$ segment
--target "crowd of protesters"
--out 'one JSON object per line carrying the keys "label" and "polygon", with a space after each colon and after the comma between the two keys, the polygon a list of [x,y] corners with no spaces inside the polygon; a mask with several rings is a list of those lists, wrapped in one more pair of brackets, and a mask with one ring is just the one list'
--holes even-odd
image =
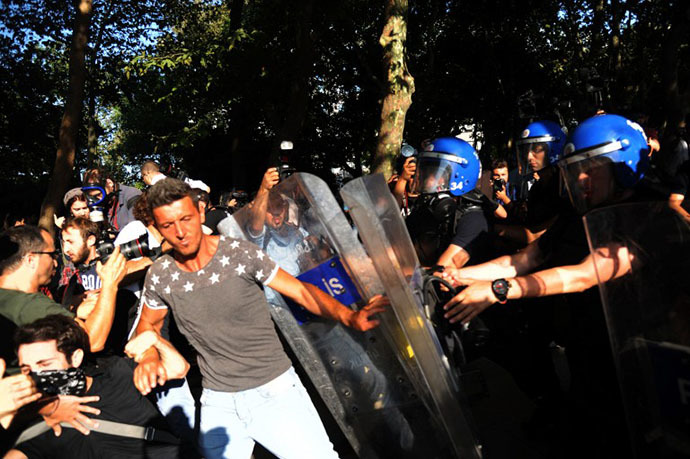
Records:
{"label": "crowd of protesters", "polygon": [[[0,241],[0,325],[4,330],[0,347],[0,408],[3,448],[8,457],[250,457],[255,441],[282,457],[338,457],[274,329],[262,290],[265,286],[302,305],[306,310],[362,332],[377,326],[376,314],[386,310],[385,298],[375,297],[359,311],[351,310],[318,289],[293,277],[296,273],[270,259],[275,250],[265,241],[287,218],[290,203],[270,190],[279,182],[278,170],[269,169],[252,204],[259,210],[251,224],[256,244],[219,235],[218,227],[246,192],[225,193],[214,207],[211,191],[202,181],[167,178],[154,161],[147,161],[140,169],[145,191],[117,182],[103,169],[85,170],[82,185],[64,194],[64,215],[54,217],[55,228],[39,229],[26,219],[6,218]],[[660,143],[635,122],[604,113],[583,122],[570,137],[555,122],[532,122],[519,137],[517,162],[494,160],[484,175],[473,146],[450,136],[426,141],[417,154],[402,159],[389,187],[405,218],[420,261],[457,286],[466,287],[446,303],[446,318],[452,323],[483,319],[496,334],[493,343],[481,351],[510,369],[523,389],[547,412],[542,424],[556,421],[553,406],[573,406],[567,428],[579,433],[593,416],[610,438],[625,438],[616,401],[614,365],[607,354],[608,340],[595,287],[596,279],[580,217],[593,207],[639,198],[666,201],[686,222],[690,222],[686,199],[690,168],[685,132],[676,133]],[[595,183],[592,165],[573,172],[570,168],[590,160],[603,143],[593,140],[607,129],[621,129],[622,139],[639,147],[634,182],[617,194],[597,199],[596,190],[584,190],[582,174],[602,189],[615,180],[612,174]],[[568,399],[552,359],[554,345],[568,350],[573,399]],[[618,262],[611,279],[625,274],[626,257],[616,252],[609,259]],[[191,367],[200,374],[202,395],[186,379]],[[599,447],[614,454],[621,444],[602,438]],[[521,316],[500,309],[509,300],[516,303]],[[562,315],[569,316],[565,331],[553,325]],[[519,340],[522,357],[505,349]],[[237,409],[245,410],[252,420],[237,421]],[[592,373],[600,376],[597,388],[587,382]],[[577,407],[578,397],[590,397],[588,403]],[[574,293],[564,306],[561,293]],[[594,403],[600,411],[595,417],[589,409]],[[596,153],[605,159],[613,150]],[[296,226],[293,235],[305,238]],[[586,341],[579,332],[589,329]]]}

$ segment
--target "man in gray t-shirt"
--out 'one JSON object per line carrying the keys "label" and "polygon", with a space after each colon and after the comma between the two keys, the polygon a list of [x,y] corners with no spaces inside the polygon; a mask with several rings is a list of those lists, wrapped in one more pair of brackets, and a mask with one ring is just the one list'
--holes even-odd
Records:
{"label": "man in gray t-shirt", "polygon": [[[179,180],[165,179],[149,189],[148,200],[156,226],[173,248],[173,253],[157,260],[148,271],[143,293],[143,307],[137,333],[147,330],[159,331],[168,309],[172,309],[179,327],[198,352],[203,387],[199,442],[205,457],[250,457],[255,440],[278,456],[290,458],[320,458],[337,457],[314,408],[278,340],[262,290],[266,285],[299,303],[313,313],[332,318],[361,331],[371,329],[379,324],[369,316],[383,310],[381,297],[374,297],[368,305],[356,312],[346,307],[314,286],[299,281],[281,269],[257,246],[248,242],[202,234],[203,216],[192,199],[189,186]],[[144,394],[167,379],[156,351],[152,349],[140,358],[134,377],[135,385]]]}

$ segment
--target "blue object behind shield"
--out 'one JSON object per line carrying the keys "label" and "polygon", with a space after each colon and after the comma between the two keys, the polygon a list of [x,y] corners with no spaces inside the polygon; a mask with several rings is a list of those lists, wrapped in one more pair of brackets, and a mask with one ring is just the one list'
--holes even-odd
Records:
{"label": "blue object behind shield", "polygon": [[[299,280],[316,286],[345,305],[352,305],[362,299],[339,258],[336,256],[305,272],[297,276]],[[298,322],[302,324],[317,317],[302,307],[293,302],[288,300],[287,303]]]}

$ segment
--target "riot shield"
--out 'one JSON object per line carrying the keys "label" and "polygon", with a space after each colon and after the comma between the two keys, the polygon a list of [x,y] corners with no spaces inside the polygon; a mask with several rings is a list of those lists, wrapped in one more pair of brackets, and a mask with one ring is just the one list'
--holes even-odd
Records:
{"label": "riot shield", "polygon": [[[592,211],[584,219],[590,249],[596,263],[599,286],[633,448],[638,458],[670,458],[690,456],[690,291],[687,286],[690,276],[690,226],[664,203],[635,203],[619,205]],[[619,254],[631,263],[625,275],[609,280],[612,254]]]}
{"label": "riot shield", "polygon": [[[453,448],[449,440],[429,422],[429,414],[423,401],[430,397],[411,382],[408,370],[401,362],[399,354],[414,354],[410,345],[402,334],[395,335],[395,328],[380,327],[364,333],[351,330],[338,323],[315,316],[267,288],[266,294],[274,321],[337,423],[357,454],[363,458],[412,457],[444,458],[453,456]],[[353,309],[361,308],[371,296],[384,291],[378,276],[336,200],[324,182],[315,176],[299,173],[283,181],[273,189],[265,207],[258,205],[247,206],[219,224],[221,234],[248,239],[264,249],[282,268],[302,281],[312,283]],[[381,315],[383,320],[395,319],[395,315],[388,311]]]}
{"label": "riot shield", "polygon": [[360,177],[348,183],[340,190],[343,200],[359,231],[360,236],[391,303],[392,314],[384,318],[382,327],[392,336],[398,337],[398,350],[406,342],[408,352],[400,352],[398,356],[417,391],[423,399],[432,421],[445,440],[451,442],[456,457],[481,457],[481,449],[477,441],[470,410],[463,395],[461,384],[442,349],[430,318],[431,312],[424,309],[422,295],[422,272],[413,246],[398,207],[382,175]]}

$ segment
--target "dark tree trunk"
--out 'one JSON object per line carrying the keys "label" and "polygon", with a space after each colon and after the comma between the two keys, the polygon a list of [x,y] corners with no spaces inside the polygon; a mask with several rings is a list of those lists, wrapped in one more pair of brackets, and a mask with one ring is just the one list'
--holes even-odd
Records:
{"label": "dark tree trunk", "polygon": [[76,16],[74,24],[69,67],[69,84],[64,113],[62,119],[59,132],[59,144],[54,168],[46,196],[42,204],[39,225],[52,233],[54,229],[53,216],[60,207],[63,195],[66,191],[73,173],[75,159],[76,145],[84,96],[84,88],[86,79],[85,52],[87,46],[89,29],[92,10],[92,0],[77,0],[76,5]]}
{"label": "dark tree trunk", "polygon": [[395,158],[399,154],[402,141],[406,114],[412,102],[412,95],[415,89],[414,80],[407,67],[406,50],[408,0],[386,0],[385,16],[386,20],[379,42],[384,51],[384,66],[387,72],[387,92],[382,102],[381,121],[375,154],[372,166],[372,173],[383,173],[386,178],[390,177],[393,171]]}
{"label": "dark tree trunk", "polygon": [[[314,55],[314,46],[312,35],[313,0],[301,2],[301,8],[295,13],[298,15],[296,23],[296,50],[294,70],[288,89],[286,109],[279,128],[277,129],[278,137],[274,142],[269,159],[269,164],[274,165],[278,163],[280,151],[280,143],[285,140],[294,141],[298,138],[306,117],[309,101],[309,79],[312,74]],[[298,153],[300,146],[296,145]]]}

